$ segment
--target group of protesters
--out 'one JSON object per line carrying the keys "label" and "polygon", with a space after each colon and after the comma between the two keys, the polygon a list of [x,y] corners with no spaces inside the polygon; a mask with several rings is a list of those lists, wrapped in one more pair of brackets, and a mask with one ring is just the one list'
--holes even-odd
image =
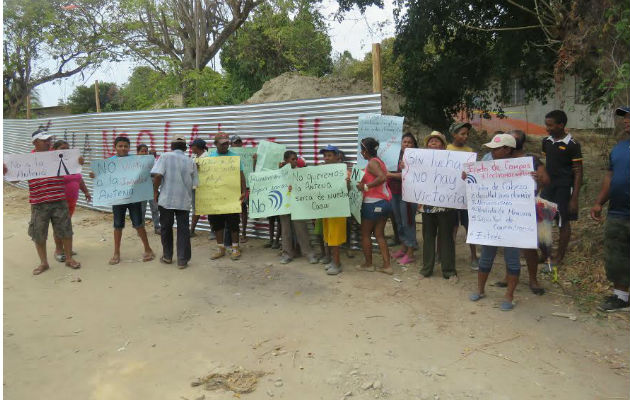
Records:
{"label": "group of protesters", "polygon": [[[418,211],[422,216],[422,255],[419,272],[420,280],[433,275],[436,264],[440,264],[443,278],[455,283],[458,279],[455,252],[458,227],[468,230],[468,211],[407,202],[402,199],[403,154],[406,149],[420,147],[414,135],[407,133],[402,136],[398,169],[390,172],[378,156],[379,142],[372,137],[360,140],[361,155],[367,162],[363,178],[355,187],[364,194],[361,209],[360,238],[364,259],[355,269],[393,274],[392,262],[407,267],[415,264],[419,247],[416,235],[416,218]],[[243,146],[240,137],[220,133],[214,136],[215,149],[210,151],[206,142],[199,138],[189,144],[182,135],[171,138],[170,151],[157,157],[151,171],[154,195],[152,200],[113,206],[114,252],[109,264],[118,264],[121,259],[121,239],[127,213],[143,244],[143,261],[152,261],[155,256],[144,227],[147,202],[150,207],[155,233],[161,236],[162,252],[159,261],[166,264],[176,263],[180,269],[186,268],[191,258],[191,240],[200,218],[195,211],[195,189],[199,184],[197,161],[204,157],[238,156],[229,147]],[[537,279],[539,261],[547,259],[552,266],[560,265],[565,256],[571,233],[571,222],[577,220],[579,195],[582,182],[582,155],[580,145],[566,130],[567,116],[563,111],[553,110],[545,116],[545,125],[549,136],[542,140],[541,157],[525,153],[526,134],[521,131],[498,132],[483,146],[489,150],[483,161],[533,156],[536,191],[541,198],[556,204],[559,239],[557,250],[551,254],[550,246],[541,246],[541,258],[536,249],[503,248],[507,275],[494,285],[507,288],[499,309],[508,311],[514,308],[514,293],[521,269],[520,254],[524,256],[527,265],[530,291],[538,295],[546,293]],[[610,152],[609,167],[600,192],[591,210],[591,217],[601,221],[602,206],[609,201],[605,235],[606,272],[615,292],[599,306],[604,312],[629,309],[628,292],[630,285],[630,136],[630,107],[619,107],[615,114],[623,119],[626,137]],[[28,180],[31,215],[28,232],[35,243],[41,264],[32,273],[37,275],[49,269],[46,248],[49,221],[53,227],[56,246],[55,259],[72,268],[80,268],[80,263],[73,258],[71,219],[80,189],[89,202],[91,196],[81,177],[69,175]],[[278,232],[271,226],[269,247],[281,248],[281,263],[286,264],[302,254],[310,264],[323,263],[328,276],[342,273],[341,248],[349,245],[348,238],[353,219],[346,217],[324,218],[316,221],[292,219],[290,214],[269,219],[270,224],[277,223]],[[241,258],[240,243],[246,241],[248,187],[241,162],[240,187],[241,213],[209,215],[208,219],[217,248],[210,258],[215,261],[227,256],[234,260]],[[466,143],[472,127],[468,122],[457,122],[449,128],[450,144],[444,134],[436,131],[425,137],[422,143],[426,149],[474,152]],[[485,288],[498,248],[484,245],[478,255],[476,246],[470,244],[470,268],[478,272],[478,287],[469,297],[471,301],[479,301],[486,296]],[[40,129],[32,134],[34,152],[68,148],[68,144],[62,141],[55,142],[47,131]],[[345,163],[344,153],[336,146],[329,145],[320,149],[325,164]],[[386,221],[393,215],[395,233],[401,246],[391,253],[385,235]],[[303,168],[306,164],[295,151],[287,150],[279,167]],[[115,157],[127,157],[130,152],[130,140],[121,135],[114,140]],[[372,235],[376,240],[383,264],[377,267],[372,258]],[[319,255],[312,245],[311,232],[320,238]],[[141,143],[136,150],[139,155],[149,154],[149,148]],[[177,227],[174,249],[173,227],[176,221]],[[349,189],[351,184],[349,172],[346,181]],[[186,155],[189,145],[193,158]]]}

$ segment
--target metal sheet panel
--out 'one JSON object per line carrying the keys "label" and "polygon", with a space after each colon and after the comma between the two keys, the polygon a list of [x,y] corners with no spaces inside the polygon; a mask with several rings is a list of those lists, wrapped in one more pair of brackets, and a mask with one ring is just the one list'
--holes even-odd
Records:
{"label": "metal sheet panel", "polygon": [[[170,150],[170,138],[177,133],[191,140],[198,137],[208,141],[211,147],[214,135],[219,132],[239,135],[243,140],[245,147],[255,146],[262,140],[270,140],[286,145],[288,149],[294,150],[311,165],[323,162],[317,150],[331,143],[341,148],[350,164],[356,160],[357,133],[358,115],[362,113],[381,113],[381,94],[363,95],[243,105],[143,111],[84,114],[35,120],[3,120],[3,153],[26,153],[32,150],[30,138],[32,132],[40,126],[44,126],[59,139],[65,139],[72,147],[81,149],[86,161],[83,171],[85,183],[91,191],[92,179],[88,177],[90,160],[106,158],[114,154],[113,141],[116,136],[125,135],[130,138],[133,154],[136,145],[143,143],[162,153]],[[250,220],[248,224],[248,235],[267,237],[266,225]],[[81,196],[78,205],[110,212],[110,208],[89,206]],[[207,222],[200,221],[199,229],[208,230]],[[19,183],[20,187],[26,187],[26,183]]]}

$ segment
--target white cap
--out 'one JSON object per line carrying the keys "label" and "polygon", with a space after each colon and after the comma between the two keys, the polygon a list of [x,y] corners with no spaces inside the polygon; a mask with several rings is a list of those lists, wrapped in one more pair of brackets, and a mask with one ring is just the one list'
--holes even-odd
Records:
{"label": "white cap", "polygon": [[36,140],[46,140],[54,136],[55,135],[50,134],[46,131],[42,129],[39,129],[32,133],[32,143]]}
{"label": "white cap", "polygon": [[512,135],[508,134],[496,134],[490,142],[484,144],[484,146],[492,149],[507,146],[507,147],[516,148],[516,140]]}

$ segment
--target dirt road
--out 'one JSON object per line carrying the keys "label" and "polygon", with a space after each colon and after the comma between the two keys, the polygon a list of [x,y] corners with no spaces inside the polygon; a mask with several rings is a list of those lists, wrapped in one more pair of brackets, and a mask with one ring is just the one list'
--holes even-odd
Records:
{"label": "dirt road", "polygon": [[[124,231],[121,265],[108,266],[112,250],[111,215],[78,209],[74,217],[75,248],[84,267],[75,272],[52,260],[51,270],[37,277],[30,275],[38,260],[26,232],[30,212],[26,192],[4,185],[4,394],[6,399],[234,399],[502,399],[627,399],[630,388],[629,372],[630,338],[627,316],[603,316],[580,313],[560,289],[545,283],[549,293],[541,297],[534,296],[523,283],[516,291],[517,306],[513,312],[502,312],[497,308],[503,289],[489,287],[488,297],[475,304],[466,299],[475,285],[475,274],[467,268],[467,250],[459,237],[458,265],[461,281],[453,286],[439,277],[418,281],[415,267],[404,271],[397,267],[394,277],[376,273],[356,272],[351,268],[361,258],[345,259],[346,271],[337,277],[326,276],[321,266],[309,265],[300,259],[288,265],[279,265],[276,251],[262,249],[262,241],[252,240],[245,245],[242,261],[209,261],[211,246],[205,234],[193,239],[193,259],[187,271],[153,262],[141,263],[141,247],[131,228]],[[241,395],[223,389],[208,391],[203,386],[191,387],[191,382],[213,372],[225,372],[239,367],[264,373],[253,392]],[[160,254],[159,236],[149,234],[153,249]],[[503,263],[496,266],[490,283],[501,277]],[[555,312],[575,314],[577,321],[551,315]]]}

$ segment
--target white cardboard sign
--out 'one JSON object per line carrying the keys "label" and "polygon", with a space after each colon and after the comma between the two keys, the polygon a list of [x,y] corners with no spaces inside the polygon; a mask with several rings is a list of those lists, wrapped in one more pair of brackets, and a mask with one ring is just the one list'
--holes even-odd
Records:
{"label": "white cardboard sign", "polygon": [[403,156],[404,166],[402,173],[402,197],[404,201],[425,205],[450,208],[463,209],[467,208],[465,183],[461,178],[465,163],[476,161],[476,153],[426,149],[406,149]]}
{"label": "white cardboard sign", "polygon": [[535,204],[535,183],[531,173],[533,169],[533,161],[531,157],[520,157],[522,158],[485,161],[465,164],[469,224],[467,236],[467,243],[504,247],[527,248],[533,249],[537,247],[537,228]]}
{"label": "white cardboard sign", "polygon": [[7,172],[3,177],[9,181],[21,181],[39,178],[68,175],[81,173],[82,166],[79,163],[80,149],[70,149],[68,150],[61,150],[38,152],[23,154],[4,154],[3,161],[7,168]]}

